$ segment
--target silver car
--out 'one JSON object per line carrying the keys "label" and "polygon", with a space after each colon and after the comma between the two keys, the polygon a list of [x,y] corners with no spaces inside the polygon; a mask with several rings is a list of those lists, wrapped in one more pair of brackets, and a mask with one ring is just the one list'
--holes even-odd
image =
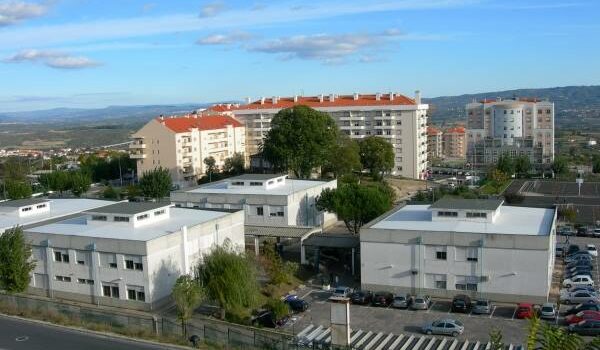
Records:
{"label": "silver car", "polygon": [[557,315],[557,311],[556,306],[552,303],[544,303],[541,308],[539,314],[541,319],[555,319]]}
{"label": "silver car", "polygon": [[394,298],[391,306],[394,308],[408,308],[408,307],[410,303],[410,297],[408,296],[398,295],[394,297]]}
{"label": "silver car", "polygon": [[480,299],[475,301],[472,312],[475,314],[490,314],[492,311],[493,306],[490,300],[484,299]]}
{"label": "silver car", "polygon": [[429,309],[431,302],[429,295],[421,296],[418,295],[411,299],[410,308],[414,310],[425,310]]}
{"label": "silver car", "polygon": [[335,289],[332,296],[335,297],[350,297],[348,296],[352,293],[352,289],[348,287],[341,286],[336,288]]}
{"label": "silver car", "polygon": [[422,327],[422,332],[428,335],[435,334],[446,335],[450,335],[454,337],[458,336],[464,332],[464,325],[460,321],[452,319],[442,319],[427,324]]}
{"label": "silver car", "polygon": [[575,304],[593,302],[598,303],[600,301],[598,297],[595,293],[587,291],[579,291],[577,292],[568,292],[560,295],[560,299],[561,303],[566,304]]}

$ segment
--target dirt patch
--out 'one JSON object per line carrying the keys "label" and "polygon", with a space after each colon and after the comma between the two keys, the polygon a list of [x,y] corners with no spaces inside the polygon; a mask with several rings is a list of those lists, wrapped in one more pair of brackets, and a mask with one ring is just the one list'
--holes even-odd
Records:
{"label": "dirt patch", "polygon": [[396,202],[407,200],[420,190],[426,190],[426,182],[422,180],[418,180],[395,177],[390,176],[386,178],[387,183],[393,188],[396,194]]}

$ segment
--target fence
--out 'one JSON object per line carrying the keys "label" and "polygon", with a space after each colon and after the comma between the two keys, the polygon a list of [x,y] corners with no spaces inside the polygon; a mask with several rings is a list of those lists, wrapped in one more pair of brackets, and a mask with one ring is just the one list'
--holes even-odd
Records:
{"label": "fence", "polygon": [[[10,307],[14,311],[25,314],[40,315],[60,315],[68,320],[70,324],[76,324],[94,329],[103,325],[102,329],[132,336],[142,336],[146,338],[162,338],[180,339],[183,333],[181,323],[174,319],[143,313],[131,313],[119,312],[104,308],[98,308],[77,303],[66,302],[25,295],[11,295],[0,293],[0,302],[4,308]],[[292,335],[286,333],[234,324],[202,317],[196,317],[186,324],[187,336],[195,335],[206,342],[239,349],[261,349],[288,350],[294,348]]]}

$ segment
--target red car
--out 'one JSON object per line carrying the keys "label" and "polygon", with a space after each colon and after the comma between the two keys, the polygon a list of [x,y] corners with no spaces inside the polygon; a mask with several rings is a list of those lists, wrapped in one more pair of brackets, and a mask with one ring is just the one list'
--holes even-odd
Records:
{"label": "red car", "polygon": [[533,304],[529,303],[519,303],[517,307],[517,311],[516,312],[515,317],[519,319],[526,319],[534,317],[535,313]]}
{"label": "red car", "polygon": [[568,315],[565,319],[568,324],[575,324],[580,322],[584,320],[600,320],[600,313],[599,311],[587,310],[583,310],[585,311],[580,311],[579,313],[572,315]]}

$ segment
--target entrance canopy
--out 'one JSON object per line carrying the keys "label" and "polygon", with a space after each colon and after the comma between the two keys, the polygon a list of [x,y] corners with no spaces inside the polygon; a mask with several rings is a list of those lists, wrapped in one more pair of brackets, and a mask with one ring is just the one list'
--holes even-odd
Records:
{"label": "entrance canopy", "polygon": [[303,244],[306,246],[324,247],[331,248],[358,248],[360,245],[360,240],[359,236],[350,235],[346,234],[344,235],[322,234],[315,234],[304,240]]}
{"label": "entrance canopy", "polygon": [[315,233],[320,232],[322,228],[318,227],[310,227],[288,226],[281,227],[261,226],[245,225],[245,236],[264,237],[287,238],[295,238],[303,240]]}

